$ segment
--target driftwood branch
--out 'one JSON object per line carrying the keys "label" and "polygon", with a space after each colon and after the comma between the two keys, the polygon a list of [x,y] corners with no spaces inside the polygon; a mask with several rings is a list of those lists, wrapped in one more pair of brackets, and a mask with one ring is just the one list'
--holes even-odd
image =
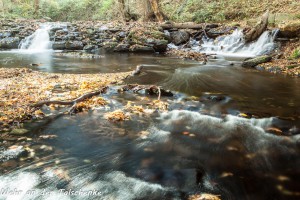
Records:
{"label": "driftwood branch", "polygon": [[262,33],[266,30],[268,25],[269,11],[266,11],[261,18],[260,22],[254,27],[247,32],[245,34],[245,41],[247,42],[251,42],[258,39]]}
{"label": "driftwood branch", "polygon": [[60,101],[56,100],[42,101],[32,105],[32,107],[40,107],[44,105],[56,104],[59,105],[74,105],[71,107],[75,107],[76,104],[92,97],[100,94],[104,93],[108,87],[106,86],[107,87],[102,87],[100,90],[88,93],[85,94],[73,100],[69,101]]}
{"label": "driftwood branch", "polygon": [[158,100],[160,100],[161,96],[161,90],[159,86],[157,86],[158,92]]}

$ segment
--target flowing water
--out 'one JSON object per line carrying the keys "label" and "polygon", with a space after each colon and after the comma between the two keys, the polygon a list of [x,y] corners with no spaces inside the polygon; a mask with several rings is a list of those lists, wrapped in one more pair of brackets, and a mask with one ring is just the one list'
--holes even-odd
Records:
{"label": "flowing water", "polygon": [[[25,125],[31,132],[32,141],[24,141],[1,143],[3,147],[0,151],[1,158],[11,155],[8,160],[2,160],[0,167],[0,199],[156,199],[185,199],[189,195],[197,193],[211,193],[219,195],[223,199],[299,199],[300,154],[300,86],[299,79],[240,68],[240,62],[218,58],[210,61],[205,65],[190,61],[184,61],[169,57],[154,55],[109,54],[97,59],[85,59],[65,57],[49,54],[48,59],[17,52],[0,52],[1,67],[27,66],[31,63],[39,63],[39,66],[31,66],[36,70],[52,72],[84,73],[130,71],[138,64],[145,64],[141,75],[127,79],[127,83],[156,84],[176,92],[174,97],[163,97],[169,104],[168,112],[156,112],[146,115],[133,115],[131,120],[118,123],[108,122],[103,113],[121,108],[131,101],[138,105],[146,106],[144,93],[117,93],[117,87],[110,88],[104,96],[109,102],[108,106],[84,113],[70,116],[53,116],[46,119]],[[270,133],[270,128],[283,130],[281,136]],[[55,139],[40,139],[47,135],[57,135]],[[253,118],[242,118],[244,114]],[[10,144],[17,146],[9,149]]]}
{"label": "flowing water", "polygon": [[46,25],[41,25],[41,27],[28,37],[22,40],[19,46],[19,49],[24,50],[28,50],[28,52],[37,52],[46,50],[50,50],[52,46],[50,40],[49,31],[52,27],[51,25],[47,24],[48,25],[44,24]]}
{"label": "flowing water", "polygon": [[[215,39],[204,37],[203,36],[202,41],[190,40],[189,45],[193,51],[204,53],[208,55],[215,55],[218,57],[224,57],[235,60],[237,59],[249,58],[257,56],[271,53],[276,47],[275,39],[279,31],[276,29],[272,31],[266,31],[260,36],[258,40],[248,44],[245,42],[244,37],[243,31],[239,29],[235,29],[232,34],[219,37]],[[177,49],[183,47],[177,46],[173,44],[169,44],[169,48],[173,48]]]}
{"label": "flowing water", "polygon": [[279,30],[275,30],[272,32],[266,31],[260,36],[258,40],[250,44],[246,44],[244,40],[244,35],[242,31],[237,29],[231,35],[219,37],[215,40],[207,38],[203,38],[203,44],[199,47],[199,51],[209,54],[216,54],[226,56],[243,57],[247,58],[269,53],[274,49],[276,45],[274,42],[274,40]]}

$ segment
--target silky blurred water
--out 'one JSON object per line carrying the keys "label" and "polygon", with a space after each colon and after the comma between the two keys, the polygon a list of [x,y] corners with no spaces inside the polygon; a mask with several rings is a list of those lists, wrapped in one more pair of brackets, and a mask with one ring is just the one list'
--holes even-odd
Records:
{"label": "silky blurred water", "polygon": [[[51,118],[24,125],[31,131],[32,141],[14,142],[18,147],[13,150],[6,149],[7,143],[0,142],[4,149],[0,149],[0,155],[16,153],[16,158],[1,162],[0,189],[0,199],[187,199],[189,195],[200,193],[209,193],[220,195],[221,199],[299,199],[299,172],[300,84],[299,79],[240,68],[239,61],[213,60],[204,65],[191,61],[185,61],[157,55],[104,54],[102,58],[94,59],[85,59],[57,56],[47,51],[48,59],[35,54],[0,52],[1,67],[27,66],[31,63],[42,63],[38,66],[31,66],[34,70],[65,73],[86,73],[131,71],[139,64],[146,65],[140,75],[126,79],[126,83],[151,84],[159,85],[175,92],[175,97],[162,98],[169,103],[168,112],[157,112],[147,115],[133,115],[130,121],[118,122],[111,122],[104,119],[104,113],[122,108],[130,101],[141,105],[146,94],[118,93],[116,88],[110,88],[104,96],[109,102],[109,106],[88,112]],[[275,127],[283,131],[283,136],[274,135],[267,130]],[[56,139],[40,140],[39,135],[56,135]],[[241,113],[250,116],[256,116],[250,119],[242,118]],[[30,148],[29,154],[22,154],[22,149]]]}

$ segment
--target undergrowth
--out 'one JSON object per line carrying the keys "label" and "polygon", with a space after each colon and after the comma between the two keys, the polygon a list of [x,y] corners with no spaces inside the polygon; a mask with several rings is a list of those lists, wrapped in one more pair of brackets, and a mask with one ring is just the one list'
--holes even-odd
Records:
{"label": "undergrowth", "polygon": [[[300,18],[300,13],[299,9],[300,5],[300,1],[290,0],[268,0],[264,1],[258,0],[176,0],[159,0],[162,11],[166,14],[170,20],[177,22],[184,22],[188,21],[201,22],[218,22],[247,19],[253,18],[259,16],[268,9],[269,9],[271,13],[286,13],[295,16],[295,18]],[[15,1],[7,0],[2,0],[0,3],[1,18],[38,18],[49,17],[55,21],[92,20],[116,20],[120,19],[120,10],[118,0],[40,0],[39,10],[35,13],[33,0],[19,0]],[[126,7],[132,16],[137,16],[138,20],[143,16],[142,1],[140,0],[125,0]]]}

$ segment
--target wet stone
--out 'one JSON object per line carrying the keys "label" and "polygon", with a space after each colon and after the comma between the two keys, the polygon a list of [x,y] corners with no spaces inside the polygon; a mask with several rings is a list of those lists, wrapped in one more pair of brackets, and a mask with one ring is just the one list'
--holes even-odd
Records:
{"label": "wet stone", "polygon": [[8,169],[12,169],[17,167],[18,165],[17,161],[13,160],[8,160],[10,161],[7,161],[1,164],[1,168]]}
{"label": "wet stone", "polygon": [[12,135],[24,135],[29,133],[30,132],[26,129],[14,129],[9,133]]}
{"label": "wet stone", "polygon": [[128,44],[121,44],[117,45],[114,49],[114,51],[119,52],[128,52],[129,50],[130,45]]}
{"label": "wet stone", "polygon": [[171,34],[172,43],[176,44],[174,45],[179,45],[184,43],[188,41],[190,37],[189,33],[185,31],[178,31],[174,32],[171,32],[170,36]]}

